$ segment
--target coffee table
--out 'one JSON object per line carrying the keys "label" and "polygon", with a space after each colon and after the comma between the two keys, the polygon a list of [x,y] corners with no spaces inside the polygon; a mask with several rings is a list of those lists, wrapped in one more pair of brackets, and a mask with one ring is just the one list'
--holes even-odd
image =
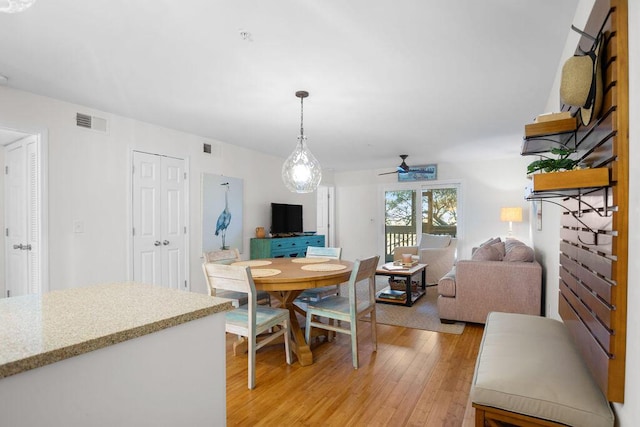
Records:
{"label": "coffee table", "polygon": [[[389,262],[380,267],[376,271],[376,276],[383,276],[390,277],[392,281],[396,276],[405,280],[405,291],[391,291],[391,286],[387,287],[376,293],[376,302],[381,303],[400,305],[411,307],[413,303],[425,294],[426,290],[426,272],[427,264],[418,264],[411,266],[396,266],[393,262]],[[412,277],[421,273],[421,286],[414,291],[412,289]]]}

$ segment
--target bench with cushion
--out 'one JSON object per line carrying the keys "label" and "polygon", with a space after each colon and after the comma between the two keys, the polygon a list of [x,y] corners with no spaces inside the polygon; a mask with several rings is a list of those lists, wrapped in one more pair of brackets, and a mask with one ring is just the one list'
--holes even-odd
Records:
{"label": "bench with cushion", "polygon": [[478,356],[470,394],[472,404],[476,411],[476,426],[492,425],[547,426],[613,427],[614,415],[609,403],[593,379],[574,344],[563,322],[545,317],[510,313],[492,312],[488,316]]}

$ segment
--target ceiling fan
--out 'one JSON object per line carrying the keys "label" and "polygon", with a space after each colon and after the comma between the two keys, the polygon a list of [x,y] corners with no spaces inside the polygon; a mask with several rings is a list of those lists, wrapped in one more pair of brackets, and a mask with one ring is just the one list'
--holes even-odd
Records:
{"label": "ceiling fan", "polygon": [[378,175],[384,175],[398,173],[405,173],[409,172],[410,168],[406,163],[405,161],[408,156],[409,155],[403,154],[399,156],[402,160],[401,164],[397,167],[397,170],[392,172],[381,173]]}

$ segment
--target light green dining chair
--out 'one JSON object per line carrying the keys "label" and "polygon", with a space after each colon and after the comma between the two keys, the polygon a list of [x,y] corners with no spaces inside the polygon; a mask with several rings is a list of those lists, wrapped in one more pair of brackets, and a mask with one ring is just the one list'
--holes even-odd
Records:
{"label": "light green dining chair", "polygon": [[[352,359],[354,368],[359,368],[358,349],[358,339],[357,335],[358,329],[357,321],[367,315],[369,316],[373,346],[373,350],[377,351],[375,285],[375,273],[379,259],[379,255],[355,261],[348,283],[348,296],[331,296],[315,302],[308,302],[307,309],[305,339],[309,342],[312,328],[318,328],[339,333],[351,335]],[[329,323],[319,322],[318,317],[329,319]],[[366,286],[366,292],[358,293],[358,289]],[[349,326],[343,326],[345,322],[349,322]],[[341,322],[336,325],[335,320]]]}
{"label": "light green dining chair", "polygon": [[[235,266],[205,262],[202,266],[209,288],[220,289],[246,293],[248,297],[248,303],[226,313],[226,332],[246,337],[248,342],[248,388],[253,389],[256,383],[255,368],[257,350],[281,336],[284,336],[285,355],[287,364],[291,364],[290,332],[289,323],[289,310],[257,304],[255,285],[248,266]],[[259,339],[258,335],[270,332]]]}
{"label": "light green dining chair", "polygon": [[[340,287],[339,285],[332,285],[330,286],[306,289],[296,298],[296,302],[300,302],[307,303],[311,301],[318,301],[326,297],[333,295],[339,295]],[[306,253],[306,258],[318,258],[341,259],[341,248],[337,247],[320,247],[308,246]]]}
{"label": "light green dining chair", "polygon": [[[202,253],[205,262],[228,265],[241,260],[239,252],[237,248],[233,248],[229,249],[217,250]],[[247,304],[247,293],[224,290],[217,290],[210,287],[209,292],[211,296],[218,296],[224,298],[231,299],[234,307],[238,307]],[[271,305],[270,293],[264,291],[257,291],[257,300],[258,304]]]}

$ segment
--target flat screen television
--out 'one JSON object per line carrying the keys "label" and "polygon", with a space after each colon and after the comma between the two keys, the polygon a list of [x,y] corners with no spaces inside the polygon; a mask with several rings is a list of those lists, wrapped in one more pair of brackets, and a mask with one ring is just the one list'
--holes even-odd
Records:
{"label": "flat screen television", "polygon": [[271,235],[285,235],[303,232],[303,206],[299,205],[276,203],[271,203]]}

